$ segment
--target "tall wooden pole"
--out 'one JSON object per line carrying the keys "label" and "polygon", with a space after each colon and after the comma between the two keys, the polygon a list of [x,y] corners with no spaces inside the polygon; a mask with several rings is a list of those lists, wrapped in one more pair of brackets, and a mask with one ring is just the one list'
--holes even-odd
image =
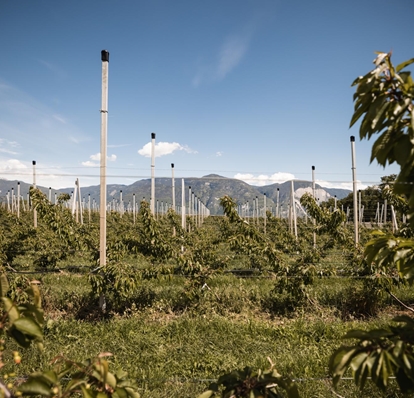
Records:
{"label": "tall wooden pole", "polygon": [[88,195],[88,215],[89,225],[91,222],[91,197],[89,193]]}
{"label": "tall wooden pole", "polygon": [[123,215],[124,211],[123,195],[122,190],[120,190],[120,209],[119,209],[121,216]]}
{"label": "tall wooden pole", "polygon": [[279,218],[280,216],[280,192],[279,188],[277,188],[277,192],[276,207],[276,217]]}
{"label": "tall wooden pole", "polygon": [[20,182],[18,182],[17,185],[17,204],[16,202],[17,208],[17,218],[21,217],[20,216]]}
{"label": "tall wooden pole", "polygon": [[294,194],[294,182],[295,181],[291,180],[291,198],[292,212],[293,226],[293,230],[295,238],[297,239],[297,229],[296,210],[296,206]]}
{"label": "tall wooden pole", "polygon": [[350,139],[351,145],[352,167],[353,189],[353,199],[354,221],[354,238],[356,247],[359,243],[358,217],[358,208],[357,187],[356,172],[355,149],[355,137],[351,135]]}
{"label": "tall wooden pole", "polygon": [[[315,174],[315,166],[312,166],[312,194],[315,201],[316,201],[316,193]],[[316,247],[316,232],[314,229],[313,236],[313,246]],[[316,221],[314,218],[313,221],[314,228],[315,230]]]}
{"label": "tall wooden pole", "polygon": [[76,183],[78,194],[78,201],[79,209],[80,223],[83,224],[83,204],[81,198],[81,192],[79,180],[77,177]]}
{"label": "tall wooden pole", "polygon": [[171,163],[172,179],[172,207],[175,213],[176,210],[175,205],[175,185],[174,168],[174,163]]}
{"label": "tall wooden pole", "polygon": [[151,212],[154,216],[155,214],[155,141],[156,135],[155,133],[151,133],[151,193],[150,206]]}
{"label": "tall wooden pole", "polygon": [[191,232],[191,226],[192,208],[192,195],[191,186],[189,186],[189,191],[188,208],[188,213],[190,224],[189,222],[188,228],[188,232]]}
{"label": "tall wooden pole", "polygon": [[135,225],[136,213],[136,201],[135,192],[133,195],[132,210],[133,208],[133,222]]}
{"label": "tall wooden pole", "polygon": [[[108,100],[108,76],[109,56],[109,52],[105,50],[101,51],[102,71],[102,83],[101,114],[101,128],[100,173],[100,266],[106,266],[106,227],[107,205],[106,178],[107,148],[107,132]],[[102,301],[101,308],[104,304]]]}
{"label": "tall wooden pole", "polygon": [[[33,160],[32,162],[33,168],[33,188],[36,189],[36,161]],[[34,228],[37,228],[37,212],[36,208],[33,207],[34,226]]]}
{"label": "tall wooden pole", "polygon": [[186,211],[185,196],[185,182],[183,178],[182,180],[182,192],[181,210],[182,228],[184,231],[186,228],[186,214],[185,216]]}

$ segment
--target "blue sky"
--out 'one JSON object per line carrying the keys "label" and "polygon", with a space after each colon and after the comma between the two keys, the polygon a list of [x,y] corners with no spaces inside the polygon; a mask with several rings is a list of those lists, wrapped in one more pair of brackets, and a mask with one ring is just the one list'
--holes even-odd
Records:
{"label": "blue sky", "polygon": [[353,110],[351,82],[373,68],[374,51],[393,51],[393,60],[396,64],[414,56],[412,42],[414,35],[414,2],[410,0],[313,0],[278,0],[146,1],[139,0],[105,1],[0,0],[0,178],[32,181],[32,159],[37,161],[37,184],[57,188],[73,186],[76,178],[85,186],[99,183],[101,74],[101,49],[109,50],[108,183],[130,184],[138,179],[150,177],[150,160],[148,149],[152,131],[156,133],[156,177],[171,176],[170,164],[175,163],[175,177],[199,177],[211,173],[240,178],[250,183],[261,185],[291,179],[311,179],[311,165],[316,166],[316,177],[325,186],[350,187],[351,175],[350,135],[356,135],[357,176],[362,186],[374,184],[384,175],[399,171],[395,165],[385,169],[369,164],[372,142],[358,141],[358,127],[348,129]]}

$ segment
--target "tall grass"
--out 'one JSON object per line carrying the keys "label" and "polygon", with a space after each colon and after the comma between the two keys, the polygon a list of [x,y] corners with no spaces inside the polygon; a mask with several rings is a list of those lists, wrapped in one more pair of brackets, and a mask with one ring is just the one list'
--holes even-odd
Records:
{"label": "tall grass", "polygon": [[[115,367],[121,367],[138,380],[143,397],[194,397],[206,388],[210,380],[215,379],[225,372],[244,367],[265,368],[269,366],[267,358],[271,359],[280,373],[288,375],[297,380],[302,397],[334,397],[327,368],[329,357],[340,343],[340,338],[350,329],[366,329],[384,325],[399,308],[386,301],[382,302],[383,315],[373,318],[359,319],[351,316],[343,317],[343,309],[349,299],[350,287],[355,287],[355,281],[343,278],[321,279],[316,282],[309,294],[309,300],[292,315],[274,311],[275,303],[284,298],[272,292],[274,281],[270,278],[240,278],[231,274],[216,275],[209,281],[196,301],[191,301],[186,294],[186,281],[184,277],[144,280],[122,312],[106,314],[100,317],[88,317],[88,311],[96,313],[97,309],[86,275],[61,274],[55,275],[35,275],[41,282],[46,313],[45,332],[45,350],[42,354],[32,349],[23,351],[21,365],[6,365],[4,371],[10,371],[10,366],[21,376],[48,366],[53,358],[60,354],[75,360],[81,360],[104,351],[113,353],[112,362]],[[343,380],[337,393],[348,398],[362,396],[350,380]],[[364,396],[376,397],[383,396],[370,384],[364,391]],[[414,301],[413,291],[402,287],[399,292],[405,300]],[[400,397],[395,385],[391,387],[386,396]],[[5,355],[18,348],[10,344],[10,350]]]}

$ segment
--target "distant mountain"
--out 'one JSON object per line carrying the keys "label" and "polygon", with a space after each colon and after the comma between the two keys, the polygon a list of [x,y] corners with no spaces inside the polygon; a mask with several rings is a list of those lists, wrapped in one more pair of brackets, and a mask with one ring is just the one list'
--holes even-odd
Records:
{"label": "distant mountain", "polygon": [[[185,196],[187,202],[190,189],[209,209],[212,214],[222,214],[222,210],[219,204],[219,199],[227,194],[239,203],[244,205],[248,200],[251,204],[254,199],[258,198],[261,207],[266,193],[266,205],[273,208],[277,200],[277,192],[279,188],[279,200],[281,204],[289,200],[291,187],[290,181],[279,184],[273,184],[259,187],[250,185],[238,179],[229,178],[214,174],[210,174],[199,178],[185,178],[184,183]],[[134,193],[137,204],[144,198],[149,201],[151,193],[151,179],[142,179],[130,185],[112,184],[107,184],[107,195],[108,201],[119,201],[122,193],[122,199],[125,204],[132,202]],[[155,178],[155,196],[159,203],[172,203],[172,178]],[[316,184],[316,196],[321,202],[335,196],[339,199],[346,197],[351,191],[343,189],[324,188]],[[8,191],[14,190],[14,194],[17,195],[17,181],[6,180],[0,179],[0,197],[4,203]],[[87,200],[89,196],[99,203],[100,185],[95,186],[81,187],[81,196]],[[308,181],[294,181],[295,197],[299,198],[306,192],[311,192],[312,183]],[[38,186],[46,195],[50,195],[53,202],[55,194],[65,193],[72,194],[74,187],[55,190],[44,187]],[[175,201],[177,206],[181,206],[182,178],[175,178]],[[20,193],[25,199],[31,185],[20,181]]]}

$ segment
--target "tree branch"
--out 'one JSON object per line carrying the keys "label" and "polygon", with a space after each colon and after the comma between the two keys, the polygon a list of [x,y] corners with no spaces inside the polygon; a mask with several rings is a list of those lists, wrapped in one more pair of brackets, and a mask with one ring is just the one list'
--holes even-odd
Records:
{"label": "tree branch", "polygon": [[408,306],[400,300],[392,293],[388,290],[387,289],[388,294],[401,305],[408,310],[414,313],[414,309]]}

